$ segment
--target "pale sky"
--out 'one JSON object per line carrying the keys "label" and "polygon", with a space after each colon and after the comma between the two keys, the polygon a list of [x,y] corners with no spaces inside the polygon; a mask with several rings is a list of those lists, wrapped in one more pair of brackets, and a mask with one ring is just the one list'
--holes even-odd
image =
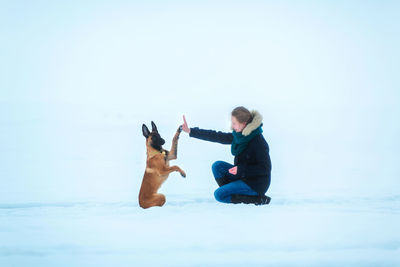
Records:
{"label": "pale sky", "polygon": [[[1,1],[0,6],[0,156],[1,201],[39,201],[43,199],[102,197],[118,198],[113,191],[125,198],[135,197],[144,169],[144,139],[141,135],[141,124],[154,120],[168,143],[181,120],[182,114],[186,114],[190,126],[229,131],[230,111],[239,104],[260,111],[264,117],[264,135],[270,146],[273,166],[271,193],[287,194],[294,192],[314,193],[335,190],[352,194],[394,193],[399,186],[399,139],[400,129],[398,121],[400,92],[399,64],[400,60],[400,37],[399,1],[283,1],[204,1],[196,3],[184,1],[71,1],[65,2],[43,1]],[[217,159],[232,160],[228,147],[205,143],[182,136],[177,164],[185,167],[188,177],[184,184],[175,177],[164,189],[178,193],[182,191],[214,190],[209,166]]]}

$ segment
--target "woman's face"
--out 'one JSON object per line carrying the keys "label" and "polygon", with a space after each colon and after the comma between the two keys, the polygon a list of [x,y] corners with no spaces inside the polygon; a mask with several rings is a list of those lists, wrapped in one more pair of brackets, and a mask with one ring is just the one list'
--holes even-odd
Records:
{"label": "woman's face", "polygon": [[234,129],[236,132],[240,132],[245,128],[246,124],[247,123],[242,123],[237,120],[236,117],[232,116],[231,119],[231,124],[232,122],[231,126],[233,130]]}

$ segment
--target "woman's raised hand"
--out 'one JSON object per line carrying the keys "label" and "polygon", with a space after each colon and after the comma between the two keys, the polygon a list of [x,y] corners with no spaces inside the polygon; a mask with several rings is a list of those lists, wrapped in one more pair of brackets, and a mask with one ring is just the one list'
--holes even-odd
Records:
{"label": "woman's raised hand", "polygon": [[187,133],[190,133],[190,128],[189,128],[185,118],[185,115],[183,115],[183,120],[184,122],[182,126],[182,130]]}

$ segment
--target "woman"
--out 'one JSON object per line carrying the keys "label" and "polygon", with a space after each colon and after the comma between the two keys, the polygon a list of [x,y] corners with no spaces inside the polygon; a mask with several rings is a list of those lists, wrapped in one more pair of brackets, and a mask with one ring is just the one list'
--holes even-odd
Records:
{"label": "woman", "polygon": [[231,114],[232,129],[232,133],[226,133],[209,130],[200,129],[197,127],[193,128],[189,128],[184,115],[184,123],[181,128],[192,137],[208,141],[231,145],[231,153],[235,156],[234,161],[234,165],[223,161],[216,161],[212,166],[212,171],[216,181],[220,187],[214,193],[216,200],[225,203],[253,203],[257,205],[266,204],[270,203],[270,197],[264,195],[268,189],[270,184],[271,168],[271,162],[269,154],[269,147],[262,134],[262,116],[256,111],[251,112],[243,106],[234,109]]}

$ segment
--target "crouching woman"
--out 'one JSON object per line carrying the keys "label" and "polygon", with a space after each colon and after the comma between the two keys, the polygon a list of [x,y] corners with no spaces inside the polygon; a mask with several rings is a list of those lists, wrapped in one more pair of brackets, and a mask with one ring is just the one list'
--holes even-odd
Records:
{"label": "crouching woman", "polygon": [[219,187],[214,194],[217,201],[225,203],[252,203],[257,205],[268,204],[272,198],[265,195],[270,185],[271,179],[271,163],[268,144],[262,134],[262,116],[256,111],[251,112],[244,107],[236,107],[231,114],[231,127],[233,131],[228,133],[212,130],[205,130],[197,127],[193,128],[189,128],[185,118],[182,127],[183,131],[189,134],[190,137],[197,138],[202,140],[231,145],[231,152],[234,157],[234,164],[222,161],[217,161],[212,164],[212,171],[215,179]]}

